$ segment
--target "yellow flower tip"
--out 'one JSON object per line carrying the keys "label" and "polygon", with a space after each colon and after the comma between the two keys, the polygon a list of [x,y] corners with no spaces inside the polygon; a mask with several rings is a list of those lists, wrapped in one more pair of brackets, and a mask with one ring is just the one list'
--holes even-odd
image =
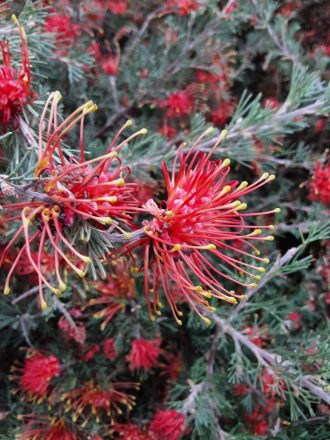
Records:
{"label": "yellow flower tip", "polygon": [[148,131],[146,128],[144,128],[140,130],[140,134],[145,135],[147,135]]}
{"label": "yellow flower tip", "polygon": [[216,250],[216,245],[211,243],[212,244],[207,245],[206,249],[209,250]]}
{"label": "yellow flower tip", "polygon": [[266,172],[262,174],[261,178],[264,179],[268,179],[269,175],[270,174]]}
{"label": "yellow flower tip", "polygon": [[270,225],[269,224],[268,229],[273,230],[275,229],[275,226],[274,225]]}
{"label": "yellow flower tip", "polygon": [[241,203],[236,209],[237,211],[241,210],[245,210],[247,208],[247,204],[245,203]]}
{"label": "yellow flower tip", "polygon": [[215,312],[217,309],[214,307],[210,306],[209,309],[211,312]]}
{"label": "yellow flower tip", "polygon": [[116,182],[117,186],[122,187],[125,185],[125,180],[122,178],[118,178]]}
{"label": "yellow flower tip", "polygon": [[28,226],[30,224],[31,220],[29,218],[23,217],[22,223],[23,221],[23,226]]}
{"label": "yellow flower tip", "polygon": [[280,213],[281,212],[281,208],[275,208],[273,212],[276,213]]}
{"label": "yellow flower tip", "polygon": [[195,286],[194,290],[197,292],[202,292],[203,290],[204,289],[200,286]]}
{"label": "yellow flower tip", "polygon": [[258,275],[257,274],[254,278],[259,281],[260,281],[261,277]]}
{"label": "yellow flower tip", "polygon": [[183,316],[183,312],[182,312],[178,310],[177,313],[181,318]]}
{"label": "yellow flower tip", "polygon": [[164,308],[164,305],[160,302],[157,303],[158,307],[163,308]]}
{"label": "yellow flower tip", "polygon": [[91,264],[92,261],[90,257],[86,256],[83,256],[82,259],[83,260],[85,264]]}
{"label": "yellow flower tip", "polygon": [[126,239],[131,239],[132,237],[132,233],[124,231],[123,234]]}
{"label": "yellow flower tip", "polygon": [[108,199],[109,202],[112,203],[116,203],[118,201],[118,197],[116,196],[110,196]]}
{"label": "yellow flower tip", "polygon": [[151,314],[150,319],[151,321],[155,321],[155,317],[152,315]]}
{"label": "yellow flower tip", "polygon": [[119,154],[115,151],[114,151],[110,152],[110,153],[106,155],[106,157],[111,158],[117,157],[118,155]]}
{"label": "yellow flower tip", "polygon": [[268,241],[273,241],[274,240],[274,236],[271,235],[264,238],[264,239]]}
{"label": "yellow flower tip", "polygon": [[170,211],[166,211],[165,214],[167,216],[172,217],[174,215],[173,211],[169,210]]}
{"label": "yellow flower tip", "polygon": [[47,304],[43,299],[41,302],[41,309],[42,311],[46,311],[48,307]]}
{"label": "yellow flower tip", "polygon": [[236,293],[234,290],[230,290],[229,292],[230,294],[235,295]]}
{"label": "yellow flower tip", "polygon": [[206,130],[205,134],[212,134],[215,130],[215,128],[214,127],[210,127]]}
{"label": "yellow flower tip", "polygon": [[227,137],[228,135],[228,130],[224,129],[225,130],[222,130],[220,134],[220,138],[223,139]]}
{"label": "yellow flower tip", "polygon": [[207,290],[209,291],[203,291],[201,292],[204,297],[209,299],[212,298],[212,294],[211,291]]}
{"label": "yellow flower tip", "polygon": [[6,286],[4,290],[4,295],[9,295],[10,291],[11,290],[9,286]]}
{"label": "yellow flower tip", "polygon": [[100,218],[100,222],[106,225],[108,225],[112,224],[112,218],[110,217],[103,217],[105,218]]}
{"label": "yellow flower tip", "polygon": [[231,190],[231,186],[229,185],[228,185],[224,186],[224,187],[220,193],[220,197],[221,196],[227,193]]}
{"label": "yellow flower tip", "polygon": [[175,244],[172,249],[174,251],[180,251],[182,247],[181,246],[180,244]]}
{"label": "yellow flower tip", "polygon": [[257,229],[253,231],[253,235],[261,235],[262,234],[262,230],[261,229]]}
{"label": "yellow flower tip", "polygon": [[240,206],[241,205],[241,201],[237,200],[233,202],[233,206],[236,207]]}
{"label": "yellow flower tip", "polygon": [[78,269],[77,272],[77,273],[80,278],[84,278],[85,276],[85,272],[82,270]]}
{"label": "yellow flower tip", "polygon": [[203,321],[208,325],[211,325],[211,320],[209,318],[203,317],[202,316]]}
{"label": "yellow flower tip", "polygon": [[264,273],[265,272],[265,268],[261,267],[259,267],[256,269],[260,272]]}
{"label": "yellow flower tip", "polygon": [[235,305],[236,304],[238,303],[237,299],[233,297],[234,298],[229,298],[227,301]]}
{"label": "yellow flower tip", "polygon": [[269,264],[270,262],[271,261],[267,258],[265,258],[261,260],[266,264]]}
{"label": "yellow flower tip", "polygon": [[248,186],[248,182],[247,181],[243,181],[239,186],[238,188],[239,190],[244,189]]}
{"label": "yellow flower tip", "polygon": [[230,165],[231,162],[230,159],[227,158],[222,162],[221,167],[225,167]]}
{"label": "yellow flower tip", "polygon": [[257,284],[255,283],[249,283],[248,286],[249,287],[253,288],[257,286]]}
{"label": "yellow flower tip", "polygon": [[162,315],[161,311],[157,310],[156,313],[159,317],[160,316]]}
{"label": "yellow flower tip", "polygon": [[276,176],[273,174],[269,176],[268,180],[271,181],[275,180]]}
{"label": "yellow flower tip", "polygon": [[100,326],[100,331],[103,332],[104,331],[106,326],[104,321]]}
{"label": "yellow flower tip", "polygon": [[257,256],[258,256],[262,253],[257,249],[254,250],[256,251],[254,251]]}
{"label": "yellow flower tip", "polygon": [[61,282],[59,285],[59,289],[62,293],[63,292],[66,290],[67,286],[64,282]]}
{"label": "yellow flower tip", "polygon": [[132,126],[133,122],[130,118],[129,120],[127,120],[124,126],[125,126],[125,128]]}
{"label": "yellow flower tip", "polygon": [[13,13],[11,17],[13,22],[18,26],[20,26],[19,22],[15,14],[14,15]]}
{"label": "yellow flower tip", "polygon": [[182,326],[182,320],[177,319],[176,321],[179,326]]}
{"label": "yellow flower tip", "polygon": [[62,99],[62,95],[61,95],[60,91],[55,91],[54,94],[54,98],[58,100],[58,101]]}
{"label": "yellow flower tip", "polygon": [[139,268],[135,266],[132,266],[131,269],[132,274],[133,273],[137,273],[139,270]]}
{"label": "yellow flower tip", "polygon": [[244,294],[240,297],[244,300],[247,300],[248,299],[248,295],[246,294]]}

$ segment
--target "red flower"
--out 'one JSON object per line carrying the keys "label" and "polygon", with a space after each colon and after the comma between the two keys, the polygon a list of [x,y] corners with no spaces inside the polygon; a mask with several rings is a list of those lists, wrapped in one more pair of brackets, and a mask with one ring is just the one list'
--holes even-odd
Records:
{"label": "red flower", "polygon": [[96,415],[96,420],[99,421],[102,414],[106,415],[110,418],[110,422],[113,423],[116,415],[123,413],[120,407],[124,407],[128,410],[131,410],[135,403],[135,398],[123,391],[127,388],[133,388],[138,389],[137,383],[123,382],[112,383],[105,389],[102,388],[92,380],[85,383],[79,389],[74,389],[63,395],[63,400],[66,401],[66,411],[72,410],[73,414],[72,419],[74,423],[82,416],[84,415],[84,423],[88,422],[92,415]]}
{"label": "red flower", "polygon": [[[120,148],[139,134],[145,134],[147,130],[141,130],[115,146],[119,137],[124,129],[132,124],[130,120],[120,129],[105,154],[90,160],[85,160],[83,137],[84,118],[89,113],[96,110],[96,106],[91,102],[85,103],[60,124],[57,120],[57,106],[61,97],[58,91],[49,96],[40,120],[39,133],[39,161],[35,170],[35,185],[31,197],[33,201],[23,201],[2,205],[4,209],[0,224],[18,220],[20,222],[14,235],[7,245],[0,258],[0,269],[7,254],[20,235],[24,235],[25,243],[21,248],[7,276],[4,288],[5,295],[10,292],[9,284],[13,272],[25,251],[38,277],[40,305],[43,309],[47,307],[42,290],[43,283],[55,294],[59,294],[67,288],[61,277],[59,259],[82,278],[85,274],[85,266],[91,262],[90,257],[82,254],[66,239],[66,234],[77,220],[89,223],[103,231],[109,224],[128,238],[132,235],[124,231],[118,224],[118,220],[131,226],[131,217],[126,211],[135,210],[138,204],[135,195],[137,185],[133,183],[126,183],[124,179],[130,176],[130,167],[123,166],[118,154]],[[63,153],[61,147],[62,137],[79,122],[81,123],[80,136],[80,158],[73,157],[69,160]],[[48,280],[48,274],[42,270],[41,263],[45,244],[49,244],[55,261],[55,271],[58,287],[54,287]],[[37,264],[32,257],[32,246],[36,248],[38,259]],[[47,125],[45,121],[46,111],[50,109],[50,117]],[[78,263],[74,264],[75,259]]]}
{"label": "red flower", "polygon": [[225,7],[224,12],[224,14],[229,14],[237,9],[238,9],[239,5],[239,4],[238,0],[233,0],[229,5]]}
{"label": "red flower", "polygon": [[135,294],[135,282],[126,260],[120,259],[111,264],[111,273],[107,275],[106,279],[102,281],[97,281],[93,283],[93,287],[96,291],[99,297],[91,299],[88,303],[89,306],[97,305],[102,306],[102,309],[92,315],[97,319],[101,318],[102,322],[100,326],[102,332],[117,313],[124,310],[127,303],[127,298],[133,298]]}
{"label": "red flower", "polygon": [[291,321],[292,327],[294,330],[298,331],[301,327],[301,315],[297,312],[292,312],[287,318],[287,320]]}
{"label": "red flower", "polygon": [[143,431],[136,425],[132,423],[128,423],[126,424],[116,424],[111,430],[111,434],[116,434],[116,438],[122,438],[126,440],[153,440],[147,433]]}
{"label": "red flower", "polygon": [[263,334],[265,330],[264,326],[260,326],[260,327],[256,326],[252,327],[248,326],[244,328],[243,333],[248,336],[249,340],[259,347],[265,347],[265,346],[267,342],[267,335]]}
{"label": "red flower", "polygon": [[233,103],[229,101],[223,101],[210,113],[211,120],[214,125],[218,127],[222,127],[226,122],[230,116],[233,110]]}
{"label": "red flower", "polygon": [[177,133],[176,129],[170,126],[166,125],[162,126],[164,127],[159,128],[158,132],[159,132],[160,135],[164,137],[168,140],[170,140],[174,138],[177,134]]}
{"label": "red flower", "polygon": [[141,338],[142,339],[136,339],[132,341],[132,348],[130,353],[127,357],[127,361],[129,362],[129,366],[131,370],[142,368],[145,370],[151,369],[155,364],[162,350],[159,347],[161,341],[160,339],[156,339],[148,341]]}
{"label": "red flower", "polygon": [[54,355],[45,356],[39,352],[31,351],[26,358],[23,368],[23,372],[19,380],[20,387],[22,390],[30,395],[39,399],[44,399],[48,390],[50,381],[60,374],[60,362]]}
{"label": "red flower", "polygon": [[[245,221],[250,217],[257,217],[279,212],[279,209],[263,212],[241,213],[247,206],[240,198],[273,180],[275,176],[265,173],[255,182],[249,185],[247,182],[227,181],[230,161],[210,160],[211,156],[221,141],[221,135],[209,153],[193,152],[198,143],[210,130],[206,131],[185,155],[179,148],[176,154],[171,175],[163,162],[162,167],[168,196],[163,209],[159,208],[153,200],[147,202],[144,209],[154,216],[152,220],[143,222],[146,236],[123,247],[121,252],[125,253],[142,245],[144,249],[145,290],[151,319],[154,319],[149,298],[149,268],[152,273],[152,294],[155,314],[158,314],[160,285],[178,323],[182,323],[178,317],[182,316],[173,297],[171,284],[178,286],[186,299],[203,320],[209,323],[209,319],[202,316],[199,308],[210,311],[215,311],[209,305],[206,298],[215,297],[236,304],[236,298],[246,297],[226,288],[216,275],[241,286],[252,287],[257,285],[252,281],[244,282],[221,270],[216,262],[220,262],[256,280],[261,278],[253,272],[264,272],[265,268],[240,260],[241,256],[250,257],[260,264],[269,262],[268,258],[261,258],[253,243],[257,241],[272,241],[274,236],[261,237],[262,230],[274,229],[273,225],[259,227],[250,225]],[[233,245],[233,241],[250,247],[256,255],[243,250],[241,246]],[[196,285],[195,277],[201,283]],[[176,165],[180,160],[179,171]]]}
{"label": "red flower", "polygon": [[172,93],[167,99],[159,101],[159,106],[167,108],[167,115],[169,118],[176,117],[181,118],[179,117],[187,116],[192,110],[194,103],[193,99],[190,92],[186,90],[181,91]]}
{"label": "red flower", "polygon": [[127,4],[127,0],[108,0],[107,3],[107,7],[113,14],[118,15],[124,15],[127,10],[128,5]]}
{"label": "red flower", "polygon": [[79,440],[77,436],[69,426],[65,424],[63,418],[58,419],[39,415],[23,416],[23,420],[27,420],[28,421],[27,425],[21,435],[19,440]]}
{"label": "red flower", "polygon": [[200,8],[200,4],[198,0],[167,0],[165,7],[168,9],[175,8],[173,9],[175,10],[170,12],[176,12],[181,15],[185,16],[194,11],[196,11]]}
{"label": "red flower", "polygon": [[83,359],[86,363],[87,362],[92,359],[93,359],[97,352],[98,353],[100,351],[100,347],[99,345],[95,345],[84,354]]}
{"label": "red flower", "polygon": [[115,42],[116,48],[115,52],[111,47],[109,42],[107,45],[107,54],[102,53],[100,46],[96,42],[92,44],[92,49],[95,55],[95,59],[100,65],[104,72],[110,76],[116,76],[118,69],[120,61],[120,48],[119,44]]}
{"label": "red flower", "polygon": [[103,345],[103,352],[105,357],[110,360],[114,360],[118,355],[115,345],[115,339],[113,338],[109,338],[104,341],[103,342],[102,347]]}
{"label": "red flower", "polygon": [[309,183],[310,194],[309,195],[311,200],[315,200],[320,201],[326,205],[330,205],[330,161],[322,166],[318,160],[315,165],[313,179]]}
{"label": "red flower", "polygon": [[77,323],[76,322],[74,327],[63,315],[59,320],[57,324],[58,328],[64,333],[69,341],[73,340],[80,344],[84,343],[86,339],[86,331],[85,326],[82,322]]}
{"label": "red flower", "polygon": [[71,19],[68,15],[64,15],[52,9],[49,14],[46,18],[44,27],[44,31],[48,33],[52,33],[56,34],[56,45],[58,49],[58,55],[65,55],[67,52],[67,47],[73,43],[76,39],[81,26],[77,24],[72,24]]}
{"label": "red flower", "polygon": [[9,44],[7,40],[0,41],[0,47],[2,55],[3,64],[0,67],[0,130],[2,127],[6,128],[18,114],[22,112],[25,106],[32,103],[37,97],[37,94],[31,90],[31,72],[27,39],[24,28],[20,26],[15,16],[13,21],[18,25],[21,39],[21,59],[22,67],[14,69],[11,65],[11,60]]}
{"label": "red flower", "polygon": [[150,431],[157,435],[157,439],[166,440],[179,440],[186,432],[187,428],[185,424],[185,415],[179,413],[175,410],[168,410],[166,411],[158,411],[154,416],[150,424]]}
{"label": "red flower", "polygon": [[253,431],[256,435],[263,436],[267,434],[268,428],[269,423],[266,421],[259,421],[261,422],[257,422],[254,426]]}

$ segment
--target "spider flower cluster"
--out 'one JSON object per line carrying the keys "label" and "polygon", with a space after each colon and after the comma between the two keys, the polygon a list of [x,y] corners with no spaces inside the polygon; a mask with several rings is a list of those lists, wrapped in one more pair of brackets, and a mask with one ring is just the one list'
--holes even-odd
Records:
{"label": "spider flower cluster", "polygon": [[[126,246],[129,251],[142,245],[144,250],[144,277],[146,295],[151,319],[154,319],[154,313],[160,316],[160,286],[178,324],[182,324],[180,311],[174,293],[174,287],[179,288],[182,297],[206,323],[211,322],[201,311],[213,312],[214,308],[210,306],[208,300],[213,297],[235,304],[238,298],[247,297],[225,287],[224,279],[243,288],[254,287],[260,278],[259,273],[266,271],[260,263],[269,263],[268,258],[262,258],[255,244],[261,241],[270,241],[274,239],[271,235],[264,236],[263,232],[274,229],[273,225],[255,226],[248,223],[249,218],[256,218],[279,212],[278,208],[264,212],[243,213],[248,206],[241,198],[258,189],[276,177],[265,173],[253,183],[228,179],[230,170],[230,160],[212,160],[211,156],[227,133],[223,132],[209,153],[196,150],[201,139],[212,131],[209,129],[196,141],[187,153],[178,148],[171,173],[164,162],[162,168],[168,196],[161,209],[151,198],[145,205],[145,210],[152,215],[152,219],[144,222],[145,236],[137,241]],[[245,274],[250,280],[244,281],[228,272],[228,268],[240,275]],[[253,262],[245,262],[247,257]]]}
{"label": "spider flower cluster", "polygon": [[[22,235],[25,239],[9,271],[5,282],[4,293],[10,293],[10,280],[15,269],[22,257],[26,255],[38,277],[40,305],[44,310],[47,306],[43,294],[43,286],[47,287],[58,296],[66,287],[61,275],[60,264],[66,266],[81,277],[85,275],[86,267],[91,261],[90,257],[81,253],[71,244],[67,233],[78,222],[88,222],[93,228],[104,229],[110,227],[117,230],[127,238],[131,235],[119,226],[118,221],[126,225],[131,224],[131,217],[127,210],[133,212],[138,203],[135,197],[136,184],[125,182],[130,173],[129,167],[123,165],[118,153],[119,149],[132,139],[141,134],[147,134],[145,129],[136,132],[120,143],[117,142],[124,129],[132,124],[130,120],[119,130],[105,154],[86,161],[83,138],[84,128],[84,119],[87,114],[96,110],[96,105],[90,101],[80,107],[61,123],[58,122],[57,109],[61,96],[59,92],[54,92],[48,98],[40,120],[38,162],[34,173],[35,179],[29,187],[33,186],[33,190],[26,191],[32,200],[2,205],[4,209],[0,225],[15,221],[20,222],[16,232],[3,251],[0,260],[0,268],[13,245]],[[61,143],[64,136],[80,122],[80,157],[73,156],[69,158],[62,152]],[[53,249],[56,283],[52,285],[42,267],[42,259],[46,246]],[[33,258],[33,248],[37,253],[37,259]],[[46,122],[46,113],[49,112],[49,118]]]}
{"label": "spider flower cluster", "polygon": [[36,93],[31,90],[31,69],[28,51],[28,46],[26,34],[24,29],[18,22],[17,18],[13,15],[13,20],[19,29],[21,40],[21,68],[15,68],[11,66],[11,57],[9,44],[7,40],[0,41],[0,48],[2,55],[2,66],[0,63],[0,127],[7,127],[17,115],[21,113],[24,107],[28,104],[33,102],[37,97]]}

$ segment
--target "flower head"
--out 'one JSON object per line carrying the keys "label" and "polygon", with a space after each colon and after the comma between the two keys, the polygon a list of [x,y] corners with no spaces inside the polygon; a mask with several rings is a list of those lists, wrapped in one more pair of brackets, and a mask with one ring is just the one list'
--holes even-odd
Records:
{"label": "flower head", "polygon": [[0,41],[0,48],[2,55],[3,64],[0,67],[0,129],[2,127],[6,128],[13,120],[16,116],[22,112],[25,106],[32,103],[36,99],[37,94],[31,90],[31,71],[27,39],[24,28],[20,26],[15,16],[13,16],[14,21],[18,25],[21,39],[21,59],[22,67],[15,69],[11,64],[11,57],[9,44],[7,40]]}
{"label": "flower head", "polygon": [[200,2],[197,0],[167,0],[166,3],[166,9],[170,9],[174,8],[173,11],[183,16],[189,15],[190,12],[197,11],[200,7]]}
{"label": "flower head", "polygon": [[74,432],[71,427],[66,424],[63,418],[53,418],[40,415],[34,415],[30,416],[21,416],[22,419],[27,422],[26,426],[23,431],[19,438],[21,440],[79,440],[77,435]]}
{"label": "flower head", "polygon": [[169,95],[167,99],[159,101],[159,106],[167,108],[167,116],[170,118],[176,117],[178,118],[189,115],[193,108],[194,102],[191,93],[187,90],[181,90],[183,91],[174,92],[170,95]]}
{"label": "flower head", "polygon": [[[263,212],[241,213],[247,208],[247,204],[241,201],[241,197],[254,191],[272,180],[276,177],[265,172],[255,183],[244,182],[240,183],[236,180],[228,180],[230,160],[211,160],[211,156],[225,134],[221,135],[209,153],[194,151],[198,143],[211,130],[207,130],[195,143],[186,155],[179,149],[176,154],[171,175],[164,162],[162,166],[167,192],[167,198],[163,203],[165,208],[159,208],[153,200],[146,202],[145,209],[154,217],[149,221],[144,222],[145,237],[124,247],[123,253],[143,245],[144,249],[145,290],[151,318],[155,319],[151,310],[150,291],[153,299],[155,313],[160,315],[160,285],[175,317],[180,325],[182,313],[178,308],[172,293],[172,286],[178,286],[186,300],[205,322],[211,322],[201,314],[199,308],[210,312],[215,310],[208,303],[207,299],[214,297],[236,304],[236,298],[245,298],[245,295],[240,295],[226,287],[223,280],[246,287],[254,287],[261,277],[257,274],[266,271],[259,263],[269,263],[269,259],[260,257],[260,251],[253,245],[259,241],[272,241],[274,236],[262,236],[263,230],[275,229],[273,225],[255,226],[246,223],[249,217],[255,218],[279,212],[279,209]],[[253,280],[245,282],[240,278],[243,273]],[[246,257],[255,260],[254,265],[245,261]],[[243,250],[242,246],[252,249],[253,253]],[[151,270],[151,290],[149,283],[149,270]],[[219,263],[231,270],[231,274],[226,268],[222,269]],[[180,162],[178,172],[176,165]]]}
{"label": "flower head", "polygon": [[137,383],[123,382],[111,383],[106,389],[97,384],[92,380],[84,383],[80,388],[74,389],[63,395],[62,399],[66,402],[66,407],[67,411],[73,411],[72,421],[75,422],[84,415],[84,424],[86,424],[93,414],[98,422],[103,413],[110,418],[110,422],[113,423],[117,415],[122,414],[122,407],[126,408],[127,410],[131,410],[135,404],[135,397],[126,393],[124,390],[128,388],[138,389]]}
{"label": "flower head", "polygon": [[145,370],[151,369],[156,363],[157,359],[161,353],[160,345],[161,341],[160,339],[156,339],[148,341],[144,339],[140,338],[132,341],[132,348],[130,353],[127,357],[127,361],[129,362],[129,366],[131,370],[142,368]]}
{"label": "flower head", "polygon": [[98,62],[104,72],[105,73],[110,76],[116,76],[119,67],[120,61],[120,47],[117,41],[115,41],[115,50],[113,50],[109,42],[106,42],[106,53],[102,52],[100,45],[95,42],[92,46],[92,50],[94,53],[96,61]]}
{"label": "flower head", "polygon": [[330,161],[322,166],[318,160],[315,165],[314,174],[312,179],[309,184],[310,194],[310,199],[320,201],[326,205],[330,205]]}
{"label": "flower head", "polygon": [[77,24],[71,24],[71,18],[67,15],[62,14],[53,9],[52,9],[49,14],[46,18],[44,28],[45,32],[50,33],[54,33],[56,36],[55,42],[58,49],[58,54],[61,55],[61,54],[65,55],[67,52],[68,45],[75,41],[81,26]]}
{"label": "flower head", "polygon": [[105,340],[104,340],[102,344],[103,350],[104,355],[106,359],[110,360],[114,360],[118,355],[115,345],[115,339],[113,338],[109,338]]}
{"label": "flower head", "polygon": [[48,356],[36,351],[31,351],[26,358],[22,369],[22,373],[19,378],[19,385],[21,390],[29,395],[29,397],[39,399],[45,399],[50,383],[54,377],[57,377],[60,373],[60,361],[53,355],[48,355]]}
{"label": "flower head", "polygon": [[147,432],[143,431],[136,425],[132,423],[127,423],[125,424],[115,424],[111,431],[112,434],[116,434],[116,438],[118,438],[128,440],[153,440],[153,437],[150,437]]}
{"label": "flower head", "polygon": [[[77,250],[77,242],[74,247],[70,242],[67,234],[75,224],[88,223],[95,228],[103,230],[109,227],[115,228],[127,238],[131,235],[119,226],[118,221],[131,225],[131,216],[127,211],[133,211],[138,204],[135,197],[136,183],[126,183],[125,179],[130,175],[129,167],[123,166],[118,154],[119,149],[136,136],[147,133],[145,129],[135,133],[116,146],[116,142],[124,129],[132,124],[130,120],[120,129],[105,154],[86,161],[83,140],[84,119],[87,114],[96,110],[95,104],[89,102],[81,106],[59,125],[57,118],[57,107],[61,96],[58,91],[49,96],[40,120],[39,133],[39,159],[35,171],[34,191],[22,192],[30,200],[9,204],[3,204],[4,214],[0,221],[0,224],[16,220],[20,222],[16,232],[7,245],[0,258],[0,269],[8,251],[22,234],[26,242],[21,248],[8,274],[4,288],[5,295],[10,292],[9,284],[13,271],[25,252],[38,277],[40,305],[43,309],[47,307],[42,290],[44,284],[54,293],[58,295],[67,288],[60,274],[59,260],[82,278],[85,274],[86,267],[92,259]],[[61,149],[61,142],[65,134],[80,122],[80,157],[67,158]],[[44,246],[50,244],[55,264],[55,275],[58,285],[54,286],[47,280],[47,274],[42,270],[41,263],[44,252]],[[50,109],[50,116],[47,125],[45,119],[46,111]],[[37,253],[37,262],[31,257],[34,249]]]}
{"label": "flower head", "polygon": [[185,424],[185,415],[179,413],[175,410],[167,410],[163,411],[158,411],[154,416],[150,424],[150,431],[155,434],[157,439],[168,440],[178,440],[185,434],[187,430],[187,426]]}

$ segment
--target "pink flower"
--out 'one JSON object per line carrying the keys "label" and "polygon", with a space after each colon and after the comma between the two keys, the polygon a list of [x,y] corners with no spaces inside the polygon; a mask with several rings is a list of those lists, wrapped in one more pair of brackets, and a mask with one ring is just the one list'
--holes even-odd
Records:
{"label": "pink flower", "polygon": [[110,360],[114,360],[118,355],[115,345],[115,339],[113,338],[109,338],[104,341],[103,342],[102,347],[103,345],[103,352],[105,357]]}

